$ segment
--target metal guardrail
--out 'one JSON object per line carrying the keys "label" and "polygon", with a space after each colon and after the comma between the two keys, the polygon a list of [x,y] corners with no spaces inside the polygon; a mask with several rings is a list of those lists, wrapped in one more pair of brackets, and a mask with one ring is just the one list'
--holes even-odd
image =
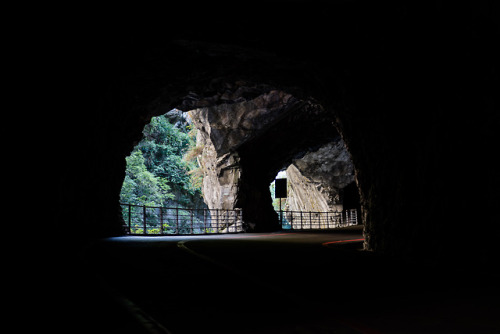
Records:
{"label": "metal guardrail", "polygon": [[358,225],[358,217],[356,209],[348,209],[350,210],[325,212],[314,212],[292,211],[280,211],[280,221],[283,229],[290,229],[294,230],[301,229],[330,229],[348,226]]}
{"label": "metal guardrail", "polygon": [[242,209],[227,210],[219,209],[212,210],[208,209],[196,209],[176,208],[145,206],[145,205],[121,204],[123,218],[125,223],[124,228],[126,234],[135,235],[181,235],[204,234],[235,233],[243,232]]}
{"label": "metal guardrail", "polygon": [[[238,233],[244,232],[241,209],[228,210],[220,209],[197,209],[162,207],[144,206],[146,205],[121,204],[125,234],[134,235],[184,235],[205,234]],[[358,225],[358,217],[356,208],[342,211],[318,212],[290,211],[279,211],[280,219],[282,229],[286,230],[331,229],[348,226]]]}

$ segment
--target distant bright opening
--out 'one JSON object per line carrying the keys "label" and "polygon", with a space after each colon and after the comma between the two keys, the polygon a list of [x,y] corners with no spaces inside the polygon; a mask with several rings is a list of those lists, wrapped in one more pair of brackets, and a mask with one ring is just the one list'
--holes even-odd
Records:
{"label": "distant bright opening", "polygon": [[[343,142],[340,140],[327,144],[315,151],[306,153],[303,157],[294,160],[287,168],[280,171],[270,186],[274,209],[277,213],[283,229],[326,229],[360,224],[359,215],[360,208],[358,191],[354,179],[354,168]],[[280,183],[284,184],[286,192],[280,191]]]}
{"label": "distant bright opening", "polygon": [[[203,174],[200,170],[197,160],[200,151],[196,144],[196,129],[192,126],[189,114],[177,109],[173,109],[164,115],[153,117],[150,123],[144,127],[142,140],[135,147],[126,160],[126,171],[120,194],[124,220],[130,234],[163,234],[175,225],[175,233],[195,233],[194,226],[202,226],[197,229],[205,227],[197,222],[206,220],[204,211],[207,207],[203,200],[201,188]],[[176,208],[173,211],[166,208]]]}

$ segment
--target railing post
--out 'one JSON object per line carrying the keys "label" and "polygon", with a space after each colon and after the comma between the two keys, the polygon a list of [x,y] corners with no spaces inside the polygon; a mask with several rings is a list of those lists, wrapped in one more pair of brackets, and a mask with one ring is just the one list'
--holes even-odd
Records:
{"label": "railing post", "polygon": [[216,219],[217,233],[219,233],[220,232],[219,227],[219,209],[216,209]]}
{"label": "railing post", "polygon": [[225,221],[227,232],[228,233],[230,232],[229,219],[229,211],[230,210],[226,209],[225,216]]}
{"label": "railing post", "polygon": [[176,208],[176,234],[179,234],[179,208]]}
{"label": "railing post", "polygon": [[191,215],[190,213],[191,218],[190,216],[191,220],[190,218],[191,231],[191,234],[194,234],[194,227],[193,223],[194,217],[194,211],[192,210],[190,210]]}
{"label": "railing post", "polygon": [[245,230],[244,231],[243,218],[243,214],[242,209],[239,209],[238,214],[239,219],[238,217],[238,219],[241,227],[241,231],[244,232]]}
{"label": "railing post", "polygon": [[207,226],[206,213],[206,209],[203,209],[203,219],[204,233],[208,233]]}
{"label": "railing post", "polygon": [[280,221],[281,229],[283,229],[283,218],[282,209],[281,202],[281,198],[279,198],[279,203]]}
{"label": "railing post", "polygon": [[160,234],[162,235],[164,234],[163,227],[163,211],[161,206],[160,209]]}
{"label": "railing post", "polygon": [[143,234],[147,234],[146,217],[146,207],[147,206],[143,205]]}
{"label": "railing post", "polygon": [[235,233],[238,232],[237,219],[237,211],[233,210],[234,220],[233,225],[234,223],[234,231]]}
{"label": "railing post", "polygon": [[129,202],[128,207],[128,234],[131,234],[131,205]]}

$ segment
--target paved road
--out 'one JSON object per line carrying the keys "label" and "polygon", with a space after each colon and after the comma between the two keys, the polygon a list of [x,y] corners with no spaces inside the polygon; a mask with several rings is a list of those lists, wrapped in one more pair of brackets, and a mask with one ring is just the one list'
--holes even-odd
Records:
{"label": "paved road", "polygon": [[[360,229],[352,228],[336,232],[247,234],[174,237],[124,237],[107,239],[91,247],[85,255],[89,270],[97,276],[102,288],[112,298],[93,311],[103,313],[96,318],[108,320],[107,332],[135,333],[308,333],[498,333],[500,329],[497,319],[498,305],[498,289],[492,277],[485,274],[480,287],[468,276],[457,285],[449,283],[456,278],[456,273],[406,262],[389,260],[361,251],[362,238]],[[113,303],[121,305],[121,313],[114,312]]]}

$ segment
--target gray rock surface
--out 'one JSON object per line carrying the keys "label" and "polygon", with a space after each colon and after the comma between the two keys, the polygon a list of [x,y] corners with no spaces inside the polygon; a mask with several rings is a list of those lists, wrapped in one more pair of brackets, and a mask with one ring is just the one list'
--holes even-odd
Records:
{"label": "gray rock surface", "polygon": [[342,210],[341,190],[354,181],[353,164],[342,140],[339,138],[337,141],[331,142],[323,146],[316,151],[309,152],[300,159],[294,159],[293,163],[287,168],[287,174],[289,187],[287,203],[287,210],[298,211],[314,211],[321,212]]}

